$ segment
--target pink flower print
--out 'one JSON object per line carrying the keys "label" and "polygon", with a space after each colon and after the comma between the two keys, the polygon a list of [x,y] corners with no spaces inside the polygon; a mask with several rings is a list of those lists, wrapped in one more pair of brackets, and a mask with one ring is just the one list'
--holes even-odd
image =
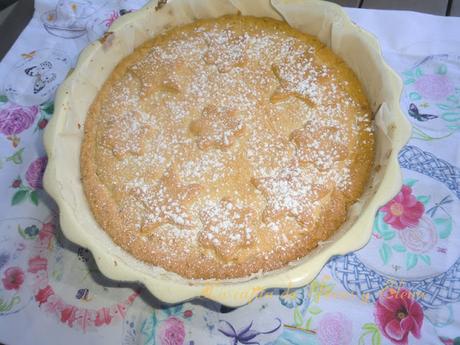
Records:
{"label": "pink flower print", "polygon": [[35,296],[35,300],[39,303],[39,306],[43,304],[44,303],[46,303],[49,297],[54,295],[55,294],[54,291],[51,286],[47,285],[45,288],[41,289],[37,292]]}
{"label": "pink flower print", "polygon": [[423,204],[412,195],[412,190],[408,185],[403,185],[401,191],[389,202],[380,209],[387,214],[384,217],[384,221],[395,229],[400,230],[404,229],[409,226],[415,226],[417,225],[425,210]]}
{"label": "pink flower print", "polygon": [[31,258],[28,263],[29,265],[28,272],[35,273],[36,273],[39,271],[48,269],[47,268],[47,260],[46,258],[42,258],[38,256],[37,257]]}
{"label": "pink flower print", "polygon": [[98,310],[97,311],[95,322],[95,326],[98,327],[104,325],[108,325],[111,323],[112,319],[111,313],[109,308],[103,307]]}
{"label": "pink flower print", "polygon": [[62,299],[59,296],[55,295],[50,295],[45,304],[42,307],[45,312],[50,314],[57,315],[61,314],[62,310],[66,307],[66,305]]}
{"label": "pink flower print", "polygon": [[25,107],[14,104],[10,104],[7,108],[0,109],[0,132],[8,136],[18,134],[27,129],[32,125],[38,112],[39,108],[36,106]]}
{"label": "pink flower print", "polygon": [[70,327],[73,327],[73,323],[75,322],[76,318],[76,312],[78,311],[77,307],[76,307],[72,305],[67,305],[66,307],[62,309],[60,317],[60,321],[63,323],[67,323]]}
{"label": "pink flower print", "polygon": [[166,320],[162,322],[158,328],[158,335],[161,345],[183,345],[185,338],[185,329],[182,321],[175,317],[171,317]]}
{"label": "pink flower print", "polygon": [[376,323],[382,334],[390,340],[393,344],[400,345],[407,345],[409,333],[419,339],[420,337],[420,331],[423,323],[424,313],[419,303],[414,300],[412,294],[409,290],[403,288],[396,290],[390,287],[380,295],[375,306],[375,317]]}
{"label": "pink flower print", "polygon": [[83,308],[77,308],[74,315],[75,315],[74,326],[75,328],[83,331],[83,333],[90,329],[94,329],[94,321],[96,313],[96,311],[91,309]]}
{"label": "pink flower print", "polygon": [[410,226],[398,232],[401,241],[405,247],[414,252],[419,253],[424,253],[429,251],[436,245],[438,238],[437,230],[435,226],[428,216],[423,216],[419,221],[418,225],[414,226]]}
{"label": "pink flower print", "polygon": [[321,344],[324,345],[347,345],[351,343],[352,337],[352,322],[341,313],[326,313],[323,317],[319,323],[317,334]]}
{"label": "pink flower print", "polygon": [[427,98],[432,100],[439,101],[444,99],[451,94],[454,90],[454,85],[446,75],[433,74],[435,75],[425,75],[421,77],[416,81],[414,86],[418,93]]}
{"label": "pink flower print", "polygon": [[124,301],[115,305],[111,306],[111,312],[112,318],[116,319],[118,320],[126,318],[127,306]]}
{"label": "pink flower print", "polygon": [[46,157],[41,157],[32,162],[29,166],[26,173],[26,179],[31,188],[38,189],[42,189],[43,187],[42,180],[43,176],[48,160],[49,159],[45,156]]}
{"label": "pink flower print", "polygon": [[3,285],[6,290],[17,290],[20,288],[24,281],[25,275],[22,269],[18,267],[14,266],[16,267],[10,267],[4,271],[4,276],[2,279]]}

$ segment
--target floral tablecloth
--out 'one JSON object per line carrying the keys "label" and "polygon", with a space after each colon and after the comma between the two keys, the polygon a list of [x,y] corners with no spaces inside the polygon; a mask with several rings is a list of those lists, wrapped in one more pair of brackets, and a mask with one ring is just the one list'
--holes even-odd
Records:
{"label": "floral tablecloth", "polygon": [[0,65],[0,342],[7,344],[152,344],[175,345],[224,344],[460,344],[460,151],[460,18],[445,18],[412,13],[363,10],[347,10],[354,21],[375,34],[380,40],[386,60],[400,73],[405,86],[400,105],[414,126],[412,138],[400,153],[399,158],[404,174],[404,186],[398,195],[377,213],[370,242],[362,250],[332,259],[309,286],[295,290],[276,290],[262,293],[251,303],[234,311],[203,299],[175,306],[162,305],[139,285],[112,282],[100,274],[90,253],[85,249],[68,242],[60,233],[56,206],[43,190],[41,178],[47,162],[42,143],[42,132],[53,112],[53,98],[56,88],[74,64],[80,50],[103,33],[116,18],[143,5],[145,0],[36,0],[36,10],[32,20]]}

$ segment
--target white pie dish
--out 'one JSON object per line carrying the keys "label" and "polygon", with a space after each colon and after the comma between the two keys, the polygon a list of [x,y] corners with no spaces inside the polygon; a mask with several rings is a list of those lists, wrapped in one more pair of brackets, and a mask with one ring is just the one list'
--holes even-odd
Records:
{"label": "white pie dish", "polygon": [[[402,89],[402,82],[383,60],[377,41],[373,36],[353,24],[343,10],[337,5],[317,0],[239,0],[172,0],[157,10],[156,1],[148,4],[140,11],[122,17],[113,24],[104,39],[91,44],[82,52],[75,69],[60,87],[55,100],[55,113],[45,132],[45,144],[49,159],[44,179],[45,188],[59,205],[61,226],[64,233],[70,240],[90,250],[93,254],[100,270],[111,279],[125,281],[140,281],[159,299],[171,304],[202,296],[229,306],[238,306],[248,302],[264,289],[271,288],[294,288],[308,284],[332,256],[344,254],[360,248],[369,240],[376,210],[399,191],[402,183],[397,154],[410,137],[410,125],[399,107],[399,100]],[[352,68],[360,80],[366,93],[375,116],[376,130],[376,147],[375,168],[368,187],[360,200],[350,210],[348,220],[334,236],[307,256],[279,270],[240,279],[222,280],[189,280],[161,268],[150,266],[139,261],[114,244],[110,238],[95,221],[85,197],[80,179],[80,151],[86,114],[98,91],[117,63],[141,44],[166,28],[187,23],[200,18],[215,17],[239,12],[246,15],[262,16],[285,20],[296,29],[316,36],[327,45]]]}

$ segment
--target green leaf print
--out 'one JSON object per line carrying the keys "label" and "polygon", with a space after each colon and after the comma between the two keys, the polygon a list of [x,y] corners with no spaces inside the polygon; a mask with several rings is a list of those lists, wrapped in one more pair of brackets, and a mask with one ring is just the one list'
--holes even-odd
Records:
{"label": "green leaf print", "polygon": [[446,121],[451,122],[455,122],[460,120],[460,112],[446,112],[441,115],[441,117]]}
{"label": "green leaf print", "polygon": [[308,312],[313,315],[317,315],[323,311],[316,305],[314,305],[309,308],[308,307]]}
{"label": "green leaf print", "polygon": [[385,243],[384,242],[379,250],[379,253],[382,260],[385,265],[388,263],[390,258],[392,254],[392,252],[391,247],[387,244]]}
{"label": "green leaf print", "polygon": [[15,164],[22,164],[23,160],[22,158],[22,154],[24,150],[24,148],[21,148],[12,155],[11,156],[6,158],[6,161],[10,161],[14,163]]}
{"label": "green leaf print", "polygon": [[153,311],[150,318],[147,319],[142,322],[140,329],[140,334],[142,334],[145,338],[144,344],[154,344],[155,340],[155,329],[158,322],[157,320],[156,313],[157,312]]}
{"label": "green leaf print", "polygon": [[18,204],[25,200],[29,192],[28,190],[18,190],[13,196],[11,203],[13,206]]}
{"label": "green leaf print", "polygon": [[363,331],[364,330],[368,330],[373,331],[377,329],[376,325],[372,323],[367,323],[362,326]]}
{"label": "green leaf print", "polygon": [[433,221],[438,231],[438,236],[442,239],[448,238],[451,233],[452,229],[452,219],[450,218],[437,218],[433,220]]}
{"label": "green leaf print", "polygon": [[411,70],[407,71],[402,72],[403,76],[409,77],[413,77],[413,71]]}
{"label": "green leaf print", "polygon": [[10,301],[4,300],[1,297],[0,300],[0,312],[6,312],[10,311],[13,307],[14,305],[18,304],[21,300],[21,298],[19,296],[15,295]]}
{"label": "green leaf print", "polygon": [[447,66],[444,64],[440,64],[442,65],[438,66],[436,73],[440,75],[445,75],[447,72]]}
{"label": "green leaf print", "polygon": [[415,75],[418,79],[419,78],[422,76],[423,76],[423,72],[421,68],[419,67],[418,66],[415,70]]}
{"label": "green leaf print", "polygon": [[388,224],[385,223],[383,219],[384,217],[384,213],[382,212],[378,212],[374,222],[374,231],[383,236],[383,233],[386,232],[391,231],[389,228]]}
{"label": "green leaf print", "polygon": [[380,345],[381,343],[381,337],[380,332],[376,325],[372,323],[367,323],[362,326],[363,334],[359,337],[358,344],[359,345],[364,345],[369,343],[365,341],[365,340],[368,335],[371,335],[371,339],[372,345]]}
{"label": "green leaf print", "polygon": [[454,131],[460,130],[460,124],[458,125],[451,125],[447,126],[448,129]]}
{"label": "green leaf print", "polygon": [[52,102],[45,104],[42,109],[43,109],[43,111],[49,115],[53,114],[54,110],[54,103]]}
{"label": "green leaf print", "polygon": [[404,182],[404,184],[410,187],[413,187],[418,180],[414,179],[405,179]]}
{"label": "green leaf print", "polygon": [[296,306],[294,313],[294,322],[296,326],[297,327],[301,327],[303,323],[303,318],[298,308]]}
{"label": "green leaf print", "polygon": [[38,193],[36,190],[32,192],[29,195],[29,197],[32,203],[36,205],[38,205],[39,201]]}
{"label": "green leaf print", "polygon": [[454,103],[459,103],[460,99],[455,95],[451,95],[447,97],[447,100]]}
{"label": "green leaf print", "polygon": [[1,103],[5,103],[8,102],[8,97],[5,95],[0,95],[0,101]]}
{"label": "green leaf print", "polygon": [[377,331],[373,333],[372,338],[372,345],[380,345],[381,343],[381,338],[380,334],[378,330],[375,330]]}
{"label": "green leaf print", "polygon": [[312,317],[309,317],[305,325],[305,329],[308,330],[310,330],[311,329]]}
{"label": "green leaf print", "polygon": [[366,332],[362,334],[359,339],[358,345],[365,345],[365,337],[370,334],[372,333],[370,332]]}
{"label": "green leaf print", "polygon": [[418,195],[416,199],[422,203],[426,206],[429,202],[431,197],[426,195],[420,195],[419,197]]}
{"label": "green leaf print", "polygon": [[409,95],[409,99],[412,101],[416,101],[421,99],[422,98],[421,95],[416,92],[411,92]]}
{"label": "green leaf print", "polygon": [[431,258],[427,255],[419,255],[418,257],[428,265],[431,265]]}
{"label": "green leaf print", "polygon": [[381,234],[381,232],[379,224],[379,214],[377,214],[377,216],[374,221],[373,228],[373,232],[380,234]]}
{"label": "green leaf print", "polygon": [[436,104],[437,107],[442,110],[449,110],[454,109],[456,108],[445,104]]}
{"label": "green leaf print", "polygon": [[22,237],[25,239],[29,238],[28,237],[25,233],[23,228],[19,225],[18,226],[18,232],[21,236]]}
{"label": "green leaf print", "polygon": [[394,238],[396,234],[395,232],[390,230],[391,231],[383,232],[382,235],[383,239],[387,241],[388,241]]}
{"label": "green leaf print", "polygon": [[392,246],[392,249],[396,251],[396,252],[400,252],[401,253],[406,251],[406,249],[403,245],[399,244],[396,244]]}
{"label": "green leaf print", "polygon": [[407,253],[406,258],[406,269],[409,270],[416,266],[418,260],[418,256],[415,254],[411,253]]}

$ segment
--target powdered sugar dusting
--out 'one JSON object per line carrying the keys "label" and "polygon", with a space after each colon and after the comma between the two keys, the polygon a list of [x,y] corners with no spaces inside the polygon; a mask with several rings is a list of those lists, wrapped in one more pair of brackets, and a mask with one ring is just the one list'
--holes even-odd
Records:
{"label": "powdered sugar dusting", "polygon": [[[341,72],[334,57],[316,40],[293,35],[284,27],[265,25],[262,20],[234,17],[229,20],[211,21],[161,35],[153,42],[142,47],[111,86],[99,114],[97,133],[102,148],[97,153],[98,179],[111,181],[114,174],[117,182],[105,184],[117,200],[124,227],[135,234],[129,245],[135,246],[138,239],[143,250],[142,258],[175,270],[175,262],[193,260],[185,265],[196,272],[207,269],[199,266],[215,262],[224,263],[229,270],[244,262],[252,262],[251,250],[264,259],[276,254],[288,257],[289,251],[297,245],[292,239],[315,229],[324,202],[334,193],[347,191],[353,184],[352,167],[355,161],[358,140],[365,137],[365,145],[373,145],[371,116],[359,97],[352,93],[353,80]],[[176,257],[177,247],[185,255],[184,259]],[[277,244],[275,249],[267,243]]]}
{"label": "powdered sugar dusting", "polygon": [[257,215],[253,209],[242,206],[229,199],[223,199],[219,202],[208,202],[205,206],[200,215],[203,224],[203,228],[199,233],[199,241],[204,247],[213,248],[216,252],[227,260],[235,258],[238,254],[237,250],[252,245],[255,240],[255,234],[257,222]]}

